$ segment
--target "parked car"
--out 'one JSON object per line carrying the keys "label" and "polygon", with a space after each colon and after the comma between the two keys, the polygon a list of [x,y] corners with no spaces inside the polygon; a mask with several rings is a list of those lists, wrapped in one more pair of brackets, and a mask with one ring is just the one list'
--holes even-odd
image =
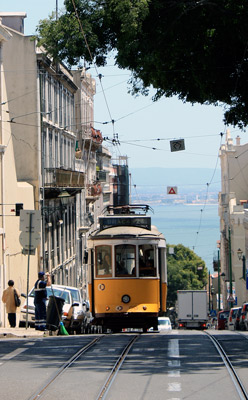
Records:
{"label": "parked car", "polygon": [[[54,294],[54,296],[63,298],[65,300],[62,311],[62,320],[66,329],[70,333],[76,332],[77,333],[81,333],[81,327],[85,317],[85,314],[80,292],[79,289],[72,287],[60,285],[52,285],[52,287],[48,286],[47,289],[47,298],[48,296],[47,304],[48,306],[49,297]],[[28,326],[35,327],[35,317],[34,294],[34,288],[29,292],[28,299]],[[24,327],[26,324],[27,300],[20,309],[20,318],[19,327]],[[22,296],[26,297],[25,295]]]}
{"label": "parked car", "polygon": [[240,322],[240,330],[244,331],[247,330],[248,330],[248,303],[244,303],[242,306]]}
{"label": "parked car", "polygon": [[238,313],[241,308],[242,307],[235,307],[231,308],[229,313],[227,325],[228,325],[228,329],[231,330],[235,330],[236,328],[236,321],[238,314]]}
{"label": "parked car", "polygon": [[171,322],[169,318],[167,317],[158,317],[158,331],[172,330]]}
{"label": "parked car", "polygon": [[242,307],[239,307],[237,314],[235,324],[235,328],[233,329],[237,330],[240,330],[240,325],[241,317]]}
{"label": "parked car", "polygon": [[219,311],[217,315],[217,329],[219,330],[223,330],[227,328],[227,322],[229,315],[229,310],[225,310],[223,311]]}

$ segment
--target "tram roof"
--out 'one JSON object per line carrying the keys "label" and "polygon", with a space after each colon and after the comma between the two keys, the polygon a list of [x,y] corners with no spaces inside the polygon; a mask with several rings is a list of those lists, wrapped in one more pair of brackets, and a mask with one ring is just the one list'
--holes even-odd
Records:
{"label": "tram roof", "polygon": [[115,226],[113,227],[107,228],[103,230],[99,230],[92,233],[91,236],[92,239],[104,238],[109,237],[113,238],[124,237],[131,237],[144,238],[165,239],[162,233],[158,231],[158,230],[155,226],[151,226],[150,230],[135,226]]}

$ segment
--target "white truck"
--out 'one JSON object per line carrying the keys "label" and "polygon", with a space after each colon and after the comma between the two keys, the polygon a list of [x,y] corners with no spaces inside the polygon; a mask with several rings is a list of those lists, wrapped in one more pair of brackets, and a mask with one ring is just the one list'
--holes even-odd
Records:
{"label": "white truck", "polygon": [[208,321],[207,302],[207,290],[177,290],[177,299],[178,311],[177,309],[178,317],[178,328],[199,329],[205,329]]}

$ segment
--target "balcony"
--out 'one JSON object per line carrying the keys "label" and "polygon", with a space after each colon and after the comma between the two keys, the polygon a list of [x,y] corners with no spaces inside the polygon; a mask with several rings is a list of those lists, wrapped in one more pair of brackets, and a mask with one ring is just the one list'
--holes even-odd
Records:
{"label": "balcony", "polygon": [[102,188],[100,184],[99,183],[97,184],[89,184],[87,185],[87,189],[86,200],[88,203],[96,201],[100,196],[102,192]]}
{"label": "balcony", "polygon": [[97,171],[96,172],[96,177],[99,182],[106,182],[107,172],[103,170],[99,170]]}
{"label": "balcony", "polygon": [[[97,130],[92,127],[91,128],[89,134],[85,137],[81,138],[83,139],[83,144],[82,144],[87,151],[89,148],[94,151],[99,148],[103,141],[102,132],[101,134],[100,130]],[[78,154],[79,156],[79,153]]]}
{"label": "balcony", "polygon": [[45,188],[58,188],[62,187],[73,188],[83,188],[84,186],[84,173],[80,172],[62,169],[54,168],[45,168],[45,180],[44,184]]}

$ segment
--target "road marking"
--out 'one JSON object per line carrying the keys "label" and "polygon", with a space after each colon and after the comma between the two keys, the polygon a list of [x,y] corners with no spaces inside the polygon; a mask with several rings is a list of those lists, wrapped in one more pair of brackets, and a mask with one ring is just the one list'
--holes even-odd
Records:
{"label": "road marking", "polygon": [[181,391],[181,384],[178,382],[172,382],[168,384],[168,391],[176,392]]}
{"label": "road marking", "polygon": [[171,377],[180,377],[180,371],[172,370],[168,372],[168,376]]}
{"label": "road marking", "polygon": [[18,355],[27,350],[26,348],[17,348],[17,349],[10,353],[5,355],[4,356],[0,358],[0,360],[9,360],[13,358]]}
{"label": "road marking", "polygon": [[[168,372],[168,376],[169,380],[170,378],[174,379],[176,378],[180,379],[180,370],[176,368],[180,368],[180,362],[179,360],[175,360],[171,359],[173,360],[168,360],[168,367],[171,368]],[[177,339],[170,339],[168,345],[168,357],[172,358],[176,358],[176,359],[180,357],[179,352],[179,340]],[[180,392],[181,390],[181,385],[180,381],[169,381],[168,384],[168,389],[167,387],[168,392]],[[172,400],[181,400],[178,398],[172,398],[174,399],[169,399]]]}

